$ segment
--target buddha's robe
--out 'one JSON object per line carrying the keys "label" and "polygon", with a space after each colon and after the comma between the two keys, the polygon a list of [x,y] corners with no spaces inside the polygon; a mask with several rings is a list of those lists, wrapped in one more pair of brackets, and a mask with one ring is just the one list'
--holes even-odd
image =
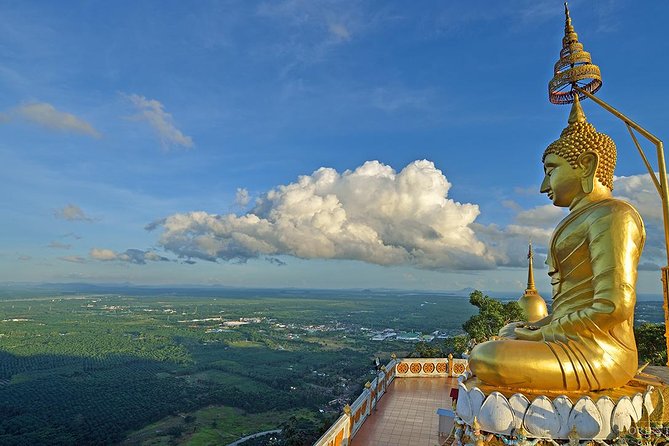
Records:
{"label": "buddha's robe", "polygon": [[540,333],[533,333],[540,340],[503,339],[485,342],[475,347],[470,355],[470,369],[485,383],[512,388],[555,391],[596,390],[624,386],[635,374],[639,366],[633,328],[637,266],[645,238],[643,223],[637,211],[628,203],[615,199],[606,199],[592,203],[572,212],[558,225],[552,237],[547,261],[553,289],[553,313],[538,323]]}

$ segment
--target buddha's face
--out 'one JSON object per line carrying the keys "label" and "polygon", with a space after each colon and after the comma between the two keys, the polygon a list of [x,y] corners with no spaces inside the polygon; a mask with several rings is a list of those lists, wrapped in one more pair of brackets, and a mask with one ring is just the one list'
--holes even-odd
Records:
{"label": "buddha's face", "polygon": [[546,156],[544,160],[544,166],[545,176],[540,191],[547,194],[555,206],[562,207],[570,207],[579,198],[585,195],[581,185],[581,179],[583,176],[583,169],[579,167],[574,168],[563,158],[557,155],[551,153]]}

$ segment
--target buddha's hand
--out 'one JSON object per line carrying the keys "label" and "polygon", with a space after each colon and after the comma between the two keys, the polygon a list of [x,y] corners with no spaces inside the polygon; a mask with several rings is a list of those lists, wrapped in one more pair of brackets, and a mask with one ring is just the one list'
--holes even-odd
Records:
{"label": "buddha's hand", "polygon": [[506,325],[500,329],[499,334],[500,338],[513,339],[517,339],[516,335],[515,330],[521,327],[526,323],[522,322],[513,322]]}
{"label": "buddha's hand", "polygon": [[515,336],[514,338],[519,340],[538,341],[543,341],[543,335],[541,330],[539,327],[528,325],[527,325],[516,328],[514,331]]}

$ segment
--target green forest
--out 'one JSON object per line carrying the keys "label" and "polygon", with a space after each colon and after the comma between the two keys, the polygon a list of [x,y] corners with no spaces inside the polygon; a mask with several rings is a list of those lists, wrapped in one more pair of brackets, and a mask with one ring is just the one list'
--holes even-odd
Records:
{"label": "green forest", "polygon": [[3,295],[0,310],[0,445],[50,444],[61,445],[101,444],[225,444],[249,433],[278,427],[293,420],[320,425],[327,415],[337,413],[359,393],[371,372],[371,359],[378,355],[387,361],[392,353],[409,354],[413,344],[398,341],[370,342],[370,331],[389,327],[409,331],[459,331],[461,323],[473,312],[462,298],[396,295],[381,293],[302,295],[296,292],[293,296],[280,293],[206,296],[73,294],[36,296],[32,295]]}
{"label": "green forest", "polygon": [[[498,314],[500,310],[511,311],[516,307],[480,298],[471,304],[467,297],[440,294],[369,291],[239,291],[179,293],[158,293],[145,290],[137,293],[0,292],[0,445],[75,445],[100,444],[149,445],[223,445],[255,432],[283,428],[299,444],[308,444],[340,413],[343,405],[355,399],[372,375],[372,359],[379,356],[384,363],[392,355],[442,355],[464,349],[465,330],[472,335],[512,316]],[[446,340],[437,338],[429,342],[371,341],[372,334],[385,329],[451,336]],[[660,314],[661,303],[643,304],[639,313],[645,322]],[[640,324],[639,338],[653,340],[658,329],[654,324]],[[665,361],[652,341],[642,355]]]}

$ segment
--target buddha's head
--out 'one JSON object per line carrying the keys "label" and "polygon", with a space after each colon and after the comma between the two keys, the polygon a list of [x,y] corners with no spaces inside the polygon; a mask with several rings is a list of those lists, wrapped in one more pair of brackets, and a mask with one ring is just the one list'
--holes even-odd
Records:
{"label": "buddha's head", "polygon": [[565,207],[572,207],[580,198],[590,194],[595,190],[602,194],[610,194],[613,188],[613,175],[616,162],[616,149],[615,144],[609,136],[596,131],[593,125],[587,122],[577,98],[576,98],[569,117],[568,125],[562,132],[559,139],[550,144],[545,151],[542,159],[544,166],[545,176],[541,186],[541,192],[546,193],[556,206]]}

